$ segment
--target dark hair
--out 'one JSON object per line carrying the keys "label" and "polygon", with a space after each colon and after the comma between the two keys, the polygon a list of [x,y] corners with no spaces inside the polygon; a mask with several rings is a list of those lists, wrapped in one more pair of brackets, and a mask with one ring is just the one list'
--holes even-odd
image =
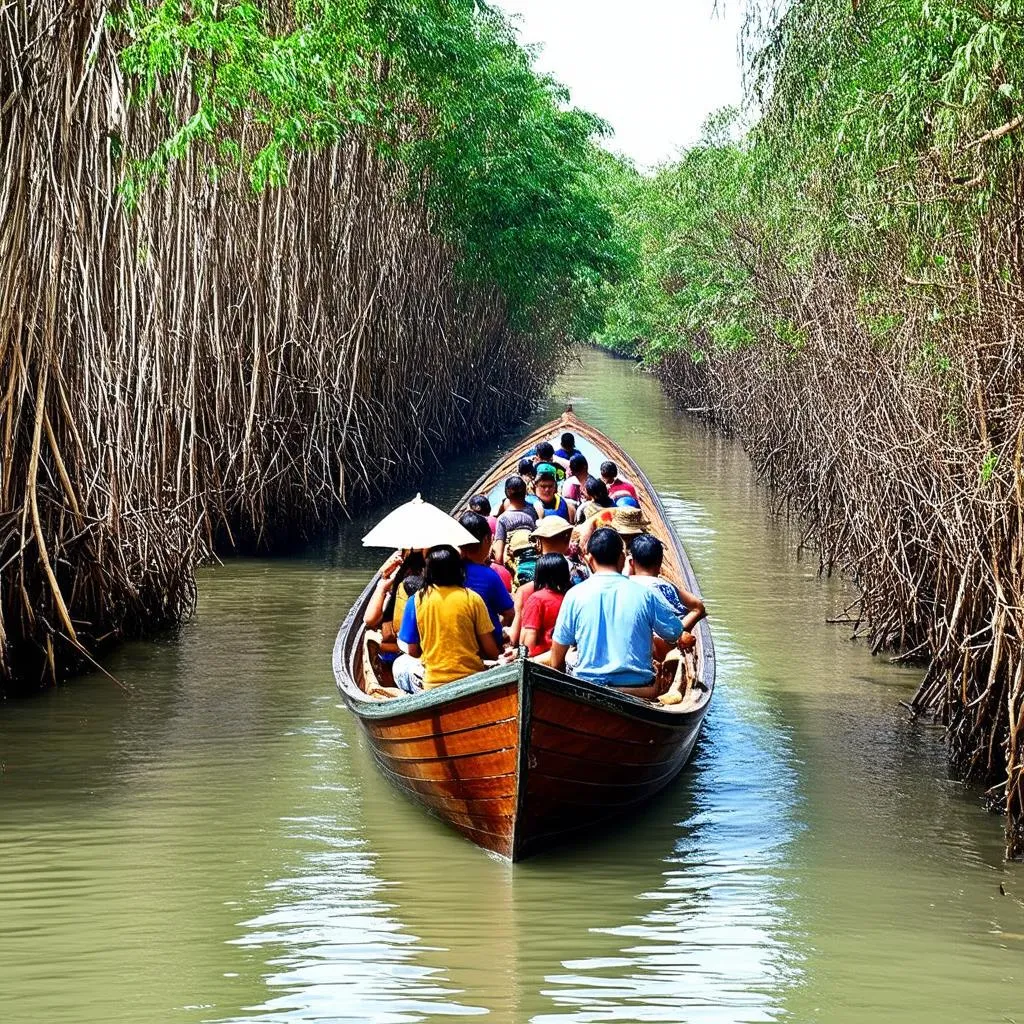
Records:
{"label": "dark hair", "polygon": [[479,494],[471,497],[467,503],[469,509],[485,517],[491,515],[491,503],[485,495]]}
{"label": "dark hair", "polygon": [[664,549],[660,540],[649,534],[638,534],[633,539],[629,547],[630,553],[635,563],[642,568],[652,570],[661,566],[663,559]]}
{"label": "dark hair", "polygon": [[587,497],[601,507],[614,507],[614,502],[609,498],[607,487],[602,479],[592,476],[588,476],[585,486]]}
{"label": "dark hair", "polygon": [[575,436],[570,432],[566,432],[561,435],[560,442],[563,449],[571,452],[575,450]]}
{"label": "dark hair", "polygon": [[[409,578],[418,578],[422,575],[426,563],[420,549],[413,549],[405,557],[395,576],[395,581],[384,607],[383,612],[383,621],[393,621],[399,585]],[[406,593],[411,596],[411,592],[407,588]]]}
{"label": "dark hair", "polygon": [[511,499],[521,501],[525,500],[526,492],[526,484],[522,477],[518,475],[510,475],[505,482],[505,496]]}
{"label": "dark hair", "polygon": [[519,461],[518,471],[520,476],[534,478],[536,475],[535,465],[530,457],[525,457]]}
{"label": "dark hair", "polygon": [[406,593],[407,597],[411,597],[424,586],[424,581],[422,575],[412,575],[405,578],[402,583]]}
{"label": "dark hair", "polygon": [[423,592],[434,586],[465,586],[465,569],[460,552],[453,545],[439,545],[429,549],[426,561],[426,566],[423,576]]}
{"label": "dark hair", "polygon": [[541,462],[550,462],[554,455],[554,447],[550,442],[542,441],[536,447],[537,455]]}
{"label": "dark hair", "polygon": [[585,456],[581,452],[576,452],[569,458],[569,471],[574,475],[580,472],[584,472],[588,470],[588,462]]}
{"label": "dark hair", "polygon": [[614,480],[618,474],[618,470],[616,464],[611,461],[604,461],[600,467],[600,473],[603,478]]}
{"label": "dark hair", "polygon": [[537,561],[534,576],[535,592],[546,588],[556,593],[565,594],[570,586],[569,562],[562,554],[550,553],[541,556]]}
{"label": "dark hair", "polygon": [[475,537],[477,544],[488,542],[491,536],[491,528],[486,518],[482,515],[474,511],[467,511],[459,518],[459,524],[466,530]]}
{"label": "dark hair", "polygon": [[624,543],[620,535],[613,529],[609,527],[601,527],[596,530],[590,538],[587,548],[588,552],[599,566],[606,567],[616,567],[619,559],[624,551]]}

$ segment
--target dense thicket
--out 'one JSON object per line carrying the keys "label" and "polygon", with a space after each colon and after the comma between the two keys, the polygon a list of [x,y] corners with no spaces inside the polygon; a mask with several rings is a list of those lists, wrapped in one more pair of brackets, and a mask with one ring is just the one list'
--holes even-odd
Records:
{"label": "dense thicket", "polygon": [[501,17],[469,0],[371,0],[337,3],[211,1],[118,4],[32,0],[0,7],[0,495],[0,685],[55,677],[106,640],[176,621],[192,607],[195,562],[234,544],[265,544],[317,526],[351,501],[399,481],[406,471],[525,412],[533,388],[573,334],[593,329],[600,315],[600,282],[623,258],[596,188],[595,119],[567,107],[558,86],[536,75]]}
{"label": "dense thicket", "polygon": [[638,280],[616,289],[605,344],[639,349],[684,401],[736,429],[765,477],[804,519],[826,570],[846,568],[864,593],[854,619],[874,645],[926,660],[930,668],[914,703],[948,722],[952,764],[962,777],[985,784],[995,804],[1007,809],[1007,854],[1024,854],[1024,611],[1024,353],[1021,335],[1024,271],[1021,191],[1024,149],[1024,10],[1019,2],[959,0],[796,0],[776,10],[751,4],[745,41],[749,75],[748,127],[727,112],[710,126],[705,140],[647,180],[621,167],[615,194],[621,218],[645,252]]}

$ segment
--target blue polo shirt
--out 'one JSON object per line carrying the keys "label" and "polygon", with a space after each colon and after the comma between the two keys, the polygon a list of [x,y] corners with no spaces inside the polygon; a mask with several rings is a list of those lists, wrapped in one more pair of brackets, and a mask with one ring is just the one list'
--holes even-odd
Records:
{"label": "blue polo shirt", "polygon": [[503,646],[503,637],[500,617],[501,613],[513,608],[514,602],[500,577],[491,567],[471,562],[465,560],[466,587],[478,594],[483,600],[495,629],[495,638],[500,652]]}
{"label": "blue polo shirt", "polygon": [[570,589],[564,598],[553,633],[553,640],[561,645],[578,647],[578,658],[573,674],[577,677],[596,684],[627,686],[644,686],[653,680],[653,633],[673,643],[682,633],[681,621],[667,601],[657,590],[636,584],[630,579],[617,573],[599,572]]}

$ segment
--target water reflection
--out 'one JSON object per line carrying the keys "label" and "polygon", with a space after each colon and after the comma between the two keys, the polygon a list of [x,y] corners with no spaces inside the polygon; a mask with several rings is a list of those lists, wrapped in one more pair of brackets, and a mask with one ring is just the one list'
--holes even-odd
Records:
{"label": "water reflection", "polygon": [[[794,945],[788,884],[783,869],[794,832],[795,774],[787,765],[788,745],[784,736],[737,712],[731,696],[719,702],[695,762],[674,798],[682,815],[672,851],[663,858],[658,886],[639,893],[620,924],[589,929],[578,957],[563,961],[564,970],[547,975],[545,993],[559,1009],[534,1016],[536,1022],[651,1021],[737,1022],[774,1020],[781,1014],[784,990],[799,978],[800,955]],[[615,861],[624,873],[647,851],[632,842]],[[610,937],[614,954],[594,951],[594,933]],[[726,644],[725,663],[731,658]]]}

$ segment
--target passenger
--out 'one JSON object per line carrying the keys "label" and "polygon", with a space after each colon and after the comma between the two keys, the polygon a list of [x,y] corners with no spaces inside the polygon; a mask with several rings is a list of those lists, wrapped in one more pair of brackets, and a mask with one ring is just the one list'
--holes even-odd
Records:
{"label": "passenger", "polygon": [[[527,503],[534,508],[539,517],[539,503],[534,492],[536,480],[536,465],[531,458],[525,457],[519,461],[518,470],[518,474],[523,477],[527,487],[526,499]],[[505,502],[503,502],[501,511],[505,511]]]}
{"label": "passenger", "polygon": [[664,596],[681,620],[685,632],[689,633],[706,614],[705,606],[700,598],[661,576],[664,553],[662,542],[650,534],[641,533],[635,536],[629,546],[630,560],[633,565],[632,579],[637,583],[651,587]]}
{"label": "passenger", "polygon": [[636,535],[646,533],[649,522],[639,508],[625,508],[613,506],[612,507],[599,509],[595,514],[578,526],[577,532],[578,540],[582,550],[587,550],[589,540],[595,531],[603,527],[611,527],[629,544]]}
{"label": "passenger", "polygon": [[556,514],[571,523],[575,517],[576,509],[575,503],[557,494],[557,476],[555,467],[548,463],[540,463],[537,468],[536,496],[539,500],[539,515]]}
{"label": "passenger", "polygon": [[601,509],[613,507],[614,503],[608,496],[607,488],[603,480],[592,476],[588,476],[584,486],[584,500],[577,510],[575,520],[577,524],[584,522],[598,513]]}
{"label": "passenger", "polygon": [[638,495],[633,485],[619,478],[617,465],[611,461],[605,461],[600,468],[601,476],[607,487],[609,496],[613,501],[623,495],[628,495],[637,500]]}
{"label": "passenger", "polygon": [[457,549],[448,544],[429,549],[421,590],[407,602],[398,636],[399,645],[405,653],[394,662],[393,673],[396,687],[408,693],[414,693],[450,682],[484,670],[484,659],[496,659],[499,654],[490,617],[481,597],[465,587],[465,572],[462,559]]}
{"label": "passenger", "polygon": [[525,529],[532,531],[536,524],[537,514],[526,500],[526,484],[522,477],[513,474],[505,480],[505,509],[497,518],[493,551],[494,560],[499,563],[504,563],[506,542],[512,532]]}
{"label": "passenger", "polygon": [[487,496],[479,494],[470,498],[467,504],[469,509],[485,517],[491,529],[492,534],[496,531],[496,517],[492,515],[491,503]]}
{"label": "passenger", "polygon": [[477,544],[463,546],[461,550],[465,565],[465,585],[483,599],[494,627],[495,640],[500,651],[504,646],[503,626],[511,625],[513,618],[513,601],[500,576],[489,564],[492,534],[486,519],[480,514],[471,511],[462,514],[459,524],[477,539]]}
{"label": "passenger", "polygon": [[667,601],[654,589],[638,586],[621,574],[625,561],[625,546],[619,534],[610,528],[600,528],[589,539],[588,557],[593,573],[590,579],[571,589],[564,599],[554,631],[549,663],[555,669],[564,670],[569,649],[575,645],[577,652],[572,674],[591,683],[629,688],[633,695],[645,698],[656,698],[658,687],[654,685],[653,638],[655,634],[674,644],[682,635],[682,624]]}
{"label": "passenger", "polygon": [[537,445],[537,453],[534,460],[537,468],[538,478],[540,473],[540,467],[543,465],[549,465],[554,469],[556,477],[556,483],[559,483],[565,479],[566,475],[565,469],[561,466],[557,465],[554,460],[554,447],[550,442],[544,441]]}
{"label": "passenger", "polygon": [[[567,560],[571,587],[589,577],[590,571],[580,557],[578,546],[573,542],[571,525],[559,516],[547,515],[539,522],[529,538],[538,548],[541,557],[548,554],[559,554]],[[509,632],[510,642],[515,646],[521,643],[522,615],[525,604],[534,590],[534,581],[523,582],[514,592],[515,616]]]}
{"label": "passenger", "polygon": [[523,609],[521,642],[528,648],[528,656],[543,663],[547,662],[547,655],[551,648],[552,636],[559,610],[570,585],[568,562],[564,556],[554,553],[543,555],[538,562],[532,592]]}
{"label": "passenger", "polygon": [[583,501],[587,480],[589,475],[587,458],[582,454],[577,452],[569,460],[569,473],[561,489],[562,496],[578,505]]}
{"label": "passenger", "polygon": [[511,594],[513,587],[513,580],[510,572],[503,563],[496,562],[491,555],[489,562],[490,567],[497,573],[507,591]]}
{"label": "passenger", "polygon": [[528,457],[524,457],[519,461],[517,473],[526,481],[528,491],[532,493],[536,478],[536,464],[532,458]]}
{"label": "passenger", "polygon": [[560,442],[560,448],[554,452],[555,459],[568,465],[574,455],[578,454],[574,435],[570,432],[566,432],[561,435]]}
{"label": "passenger", "polygon": [[[536,467],[531,457],[525,457],[519,460],[516,474],[522,477],[526,486],[526,497],[527,503],[536,507],[533,493],[536,476]],[[507,498],[503,498],[499,505],[497,512],[499,517],[509,507]]]}
{"label": "passenger", "polygon": [[422,553],[416,550],[407,553],[404,558],[401,554],[394,554],[381,570],[381,576],[364,613],[364,624],[371,629],[379,629],[381,633],[380,659],[383,664],[392,664],[400,653],[397,644],[397,636],[407,600],[418,588],[425,563]]}

